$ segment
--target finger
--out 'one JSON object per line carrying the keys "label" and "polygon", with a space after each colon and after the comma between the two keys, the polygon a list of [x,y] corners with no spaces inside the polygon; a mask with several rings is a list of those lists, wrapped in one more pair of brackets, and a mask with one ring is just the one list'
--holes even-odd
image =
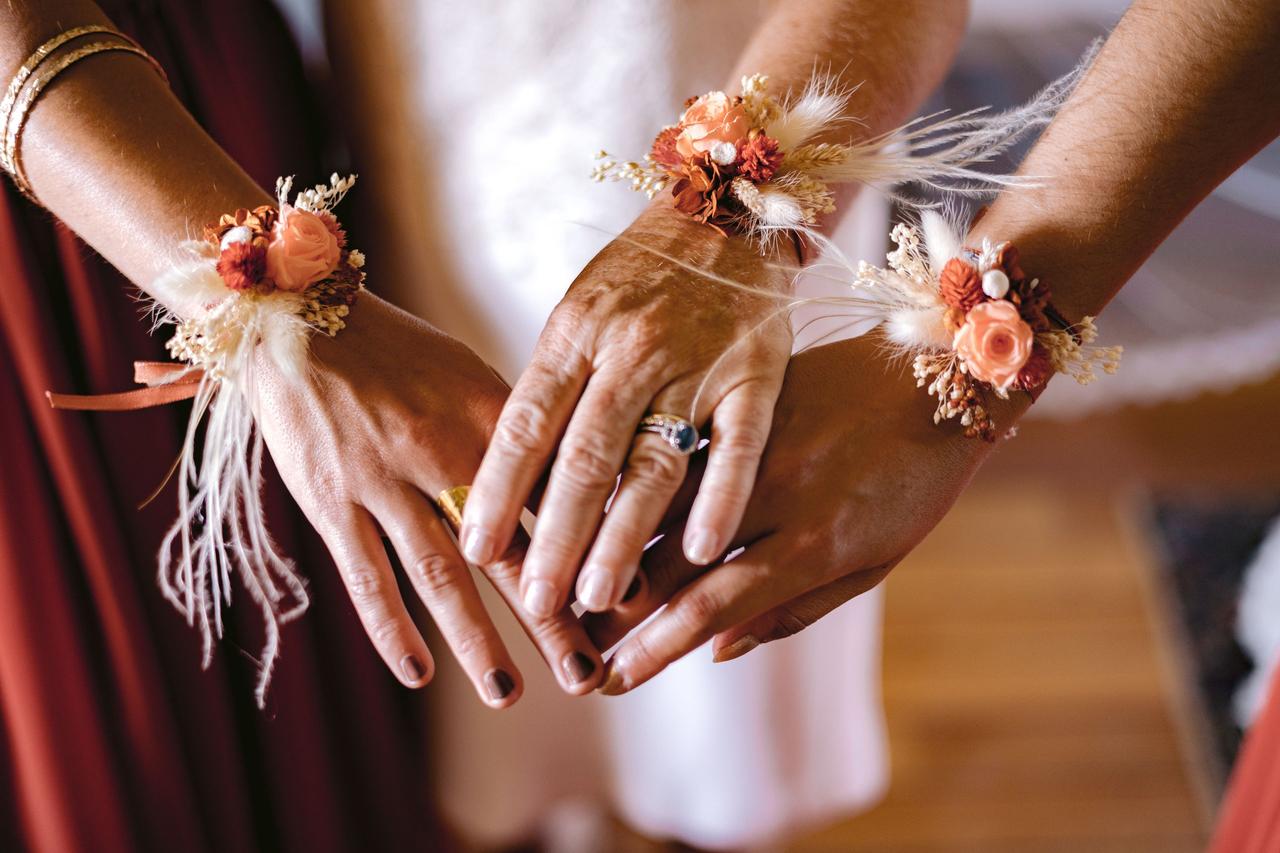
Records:
{"label": "finger", "polygon": [[421,687],[430,681],[434,673],[434,661],[421,634],[405,606],[386,552],[374,521],[364,508],[350,504],[348,511],[315,525],[332,556],[365,631],[388,667],[404,685],[411,687]]}
{"label": "finger", "polygon": [[406,485],[401,492],[389,497],[375,511],[420,599],[427,608],[457,660],[472,682],[482,701],[494,708],[509,707],[522,693],[521,677],[486,610],[471,575],[439,517],[423,494]]}
{"label": "finger", "polygon": [[891,567],[885,566],[880,569],[848,575],[796,597],[785,603],[716,635],[712,645],[713,659],[717,664],[741,657],[761,645],[795,635],[842,605],[872,588],[886,576]]}
{"label": "finger", "polygon": [[473,564],[484,565],[497,558],[505,549],[519,525],[520,514],[536,483],[546,466],[587,380],[590,366],[580,356],[564,357],[565,347],[552,345],[540,340],[532,362],[518,380],[497,421],[492,438],[472,483],[460,536],[464,554]]}
{"label": "finger", "polygon": [[506,602],[564,690],[575,695],[587,694],[599,684],[603,670],[602,656],[589,638],[584,628],[567,605],[549,617],[534,617],[528,614],[520,604],[519,579],[529,540],[522,530],[518,529],[508,550],[495,561],[481,568],[493,587]]}
{"label": "finger", "polygon": [[785,537],[772,536],[750,547],[740,556],[710,570],[675,594],[665,608],[621,644],[608,663],[604,682],[599,691],[607,695],[619,695],[637,687],[720,632],[803,592],[802,573],[778,571],[799,555]]}
{"label": "finger", "polygon": [[[635,575],[645,547],[656,536],[659,524],[686,474],[689,459],[657,435],[648,433],[634,435],[618,487],[578,577],[577,599],[588,611],[603,612],[615,607]],[[689,411],[692,394],[665,389],[651,403],[649,410],[655,412],[685,412]]]}
{"label": "finger", "polygon": [[755,483],[761,457],[768,438],[775,404],[781,389],[780,377],[778,382],[771,380],[758,380],[738,386],[721,401],[714,411],[708,462],[683,537],[684,551],[690,561],[702,565],[708,564],[722,555],[739,528]]}
{"label": "finger", "polygon": [[607,370],[596,373],[589,382],[567,428],[553,465],[547,490],[543,500],[521,578],[521,600],[525,609],[533,616],[548,616],[563,607],[587,547],[596,534],[605,504],[613,492],[637,424],[654,393],[620,370]]}
{"label": "finger", "polygon": [[583,613],[582,623],[595,647],[603,651],[609,649],[670,600],[675,593],[710,569],[690,563],[684,556],[680,544],[683,527],[676,526],[650,547],[642,557],[641,568],[636,577],[641,579],[641,585],[625,602],[614,609],[603,613]]}

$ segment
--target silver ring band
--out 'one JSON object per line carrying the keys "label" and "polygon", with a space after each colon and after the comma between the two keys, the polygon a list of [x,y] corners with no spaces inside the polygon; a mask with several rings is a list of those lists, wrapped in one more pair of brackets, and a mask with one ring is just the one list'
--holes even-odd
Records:
{"label": "silver ring band", "polygon": [[654,413],[647,416],[640,422],[637,433],[651,433],[658,436],[680,455],[689,455],[697,449],[700,437],[697,428],[692,422],[675,415],[663,413]]}

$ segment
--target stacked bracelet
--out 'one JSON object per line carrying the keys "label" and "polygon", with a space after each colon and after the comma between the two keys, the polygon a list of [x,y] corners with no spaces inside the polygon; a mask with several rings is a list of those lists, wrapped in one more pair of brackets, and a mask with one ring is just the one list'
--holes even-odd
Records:
{"label": "stacked bracelet", "polygon": [[[145,58],[164,79],[168,80],[158,62],[127,36],[106,25],[86,25],[66,30],[37,47],[14,75],[0,104],[0,166],[11,176],[19,190],[30,200],[37,201],[20,158],[20,139],[31,109],[50,82],[72,65],[92,55],[107,52],[126,52]],[[98,37],[89,43],[73,49],[62,50],[73,41],[89,37]]]}

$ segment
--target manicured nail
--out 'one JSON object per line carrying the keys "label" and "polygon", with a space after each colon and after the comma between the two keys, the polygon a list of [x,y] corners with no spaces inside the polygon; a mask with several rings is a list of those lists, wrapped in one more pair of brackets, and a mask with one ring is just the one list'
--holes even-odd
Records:
{"label": "manicured nail", "polygon": [[606,609],[610,604],[614,583],[614,578],[612,574],[603,570],[588,568],[582,575],[578,585],[578,599],[588,610],[597,611]]}
{"label": "manicured nail", "polygon": [[620,695],[626,692],[627,688],[624,677],[612,660],[606,666],[605,678],[602,684],[597,688],[597,692],[606,695],[613,696]]}
{"label": "manicured nail", "polygon": [[716,557],[719,550],[719,546],[716,536],[712,531],[705,529],[698,529],[690,532],[685,541],[685,552],[689,560],[695,564],[704,565],[711,562]]}
{"label": "manicured nail", "polygon": [[628,587],[622,599],[622,603],[627,603],[635,599],[640,594],[643,584],[641,573],[637,572]]}
{"label": "manicured nail", "polygon": [[591,658],[580,652],[574,651],[565,656],[562,661],[562,667],[571,684],[576,685],[588,680],[595,673],[596,665]]}
{"label": "manicured nail", "polygon": [[403,673],[408,681],[415,684],[421,681],[426,676],[426,671],[416,656],[412,654],[406,654],[399,663]]}
{"label": "manicured nail", "polygon": [[494,559],[492,538],[484,531],[476,527],[467,532],[463,546],[463,554],[469,562],[480,565],[486,564]]}
{"label": "manicured nail", "polygon": [[753,635],[747,634],[720,649],[713,654],[713,663],[723,663],[741,657],[761,645],[760,641]]}
{"label": "manicured nail", "polygon": [[556,590],[548,581],[534,579],[529,582],[523,596],[523,606],[529,614],[537,618],[546,618],[554,615],[556,608]]}
{"label": "manicured nail", "polygon": [[485,674],[484,681],[486,691],[490,699],[496,702],[506,698],[515,689],[515,682],[511,675],[504,670],[495,668]]}

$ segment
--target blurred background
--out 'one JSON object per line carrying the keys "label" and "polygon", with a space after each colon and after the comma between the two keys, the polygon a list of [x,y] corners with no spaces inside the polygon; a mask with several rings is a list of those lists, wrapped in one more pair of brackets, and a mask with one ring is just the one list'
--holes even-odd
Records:
{"label": "blurred background", "polygon": [[[882,801],[857,816],[775,845],[796,851],[1191,851],[1203,849],[1230,767],[1280,640],[1267,614],[1280,612],[1280,532],[1269,533],[1280,511],[1280,291],[1276,279],[1280,229],[1280,151],[1274,146],[1249,163],[1196,211],[1136,276],[1104,318],[1105,339],[1127,347],[1121,373],[1082,390],[1056,382],[1028,417],[1018,438],[1002,447],[945,521],[888,580],[883,631],[883,692],[892,780]],[[930,104],[935,109],[1014,105],[1073,66],[1092,40],[1105,34],[1128,5],[1117,0],[976,0],[969,33],[954,71]],[[315,0],[281,0],[312,60],[324,60],[321,19]],[[624,833],[611,843],[620,849],[664,849],[665,842]]]}

